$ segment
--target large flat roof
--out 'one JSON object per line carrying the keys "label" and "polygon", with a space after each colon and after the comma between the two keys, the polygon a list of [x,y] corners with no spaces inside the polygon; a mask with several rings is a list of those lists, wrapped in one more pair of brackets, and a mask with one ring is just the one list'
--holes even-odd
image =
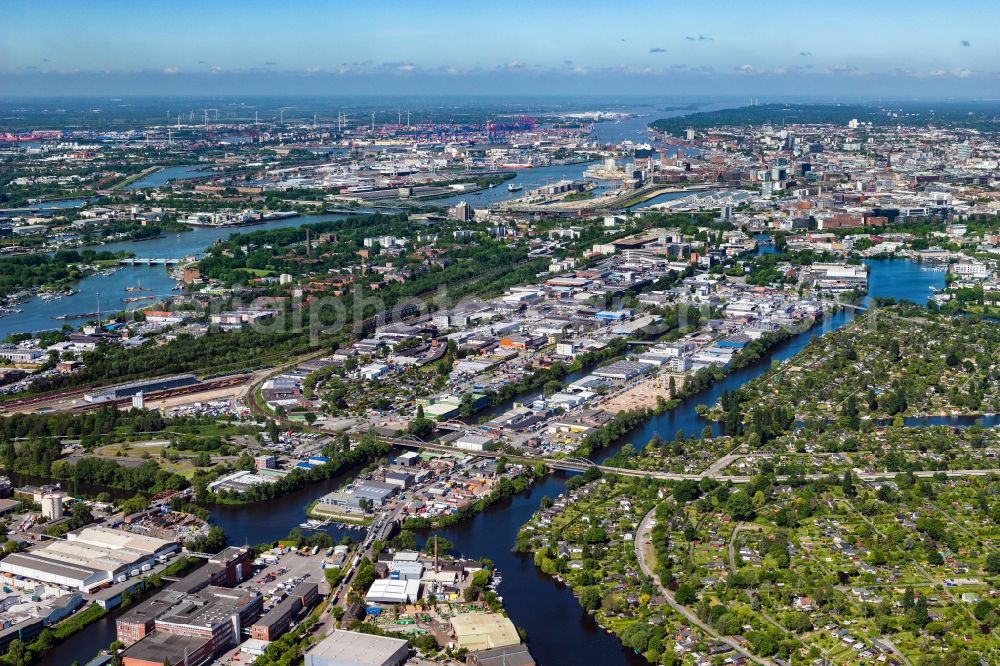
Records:
{"label": "large flat roof", "polygon": [[312,663],[311,657],[321,658],[320,663],[331,663],[356,666],[381,665],[391,659],[403,650],[408,650],[408,644],[405,640],[343,630],[337,630],[306,652],[306,664]]}
{"label": "large flat roof", "polygon": [[67,539],[114,550],[125,549],[151,555],[173,546],[174,542],[149,536],[135,534],[123,531],[100,526],[92,526],[67,534]]}
{"label": "large flat roof", "polygon": [[451,618],[451,623],[456,635],[459,646],[472,650],[480,650],[519,644],[520,638],[515,627],[509,618],[498,614],[476,613],[464,613]]}
{"label": "large flat roof", "polygon": [[[66,540],[52,540],[39,545],[25,552],[12,554],[0,566],[1,570],[22,574],[31,577],[31,571],[50,576],[59,576],[82,584],[92,579],[100,572],[105,577],[110,577],[148,560],[156,553],[168,552],[177,548],[177,543],[151,537],[135,535],[123,531],[102,527],[89,527],[67,534]],[[21,567],[24,571],[13,571],[13,567]]]}
{"label": "large flat roof", "polygon": [[154,631],[124,650],[120,655],[124,658],[128,658],[160,664],[169,659],[171,663],[181,664],[185,662],[186,655],[193,654],[204,646],[207,642],[211,641],[212,637],[195,637],[169,633],[161,631]]}
{"label": "large flat roof", "polygon": [[376,579],[372,584],[365,597],[367,601],[378,603],[408,603],[418,600],[420,580],[412,579],[408,580]]}
{"label": "large flat roof", "polygon": [[2,570],[14,573],[13,567],[21,567],[54,576],[59,576],[70,580],[77,581],[82,584],[99,572],[100,570],[81,564],[67,563],[47,558],[36,552],[13,553],[0,562]]}

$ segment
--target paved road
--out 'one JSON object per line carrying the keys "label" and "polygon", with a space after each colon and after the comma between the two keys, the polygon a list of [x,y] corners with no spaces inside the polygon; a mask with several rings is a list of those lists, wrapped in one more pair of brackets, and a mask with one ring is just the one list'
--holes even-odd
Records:
{"label": "paved road", "polygon": [[[701,473],[691,474],[628,469],[597,464],[577,458],[567,459],[559,459],[532,457],[513,455],[500,451],[476,451],[475,456],[497,458],[504,457],[511,461],[533,465],[541,462],[553,469],[582,472],[594,467],[604,473],[672,481],[710,478],[721,481],[731,481],[735,484],[749,483],[754,477],[750,475],[732,476],[710,472],[711,467]],[[382,438],[385,442],[397,446],[454,454],[467,455],[471,452],[444,445],[430,444],[415,440],[394,438]],[[948,478],[983,476],[997,473],[997,469],[963,469],[943,471]],[[853,472],[855,478],[864,481],[872,481],[892,479],[896,473],[886,472]],[[931,478],[942,472],[930,470],[914,471],[916,478]],[[812,473],[799,476],[805,480],[819,480],[829,478],[829,474]],[[788,480],[788,475],[776,475],[775,480],[780,483]]]}
{"label": "paved road", "polygon": [[706,624],[690,609],[676,601],[672,592],[662,583],[660,578],[651,568],[645,560],[641,544],[648,536],[652,528],[652,523],[655,513],[655,507],[647,513],[642,520],[637,531],[634,544],[636,556],[641,570],[646,575],[653,579],[670,606],[706,634],[728,645],[741,654],[758,664],[763,664],[767,666],[774,666],[773,662],[767,659],[756,656],[731,637],[721,635],[710,626]]}

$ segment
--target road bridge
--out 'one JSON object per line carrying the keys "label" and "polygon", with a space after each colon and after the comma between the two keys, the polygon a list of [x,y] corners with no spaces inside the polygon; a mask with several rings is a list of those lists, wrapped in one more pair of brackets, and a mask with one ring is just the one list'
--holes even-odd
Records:
{"label": "road bridge", "polygon": [[[755,476],[749,475],[727,475],[713,471],[711,467],[700,473],[679,473],[662,471],[631,469],[599,464],[584,458],[577,457],[561,458],[541,458],[515,455],[500,451],[483,451],[471,452],[444,445],[422,443],[409,438],[380,438],[385,442],[391,445],[453,455],[468,455],[491,458],[504,458],[512,462],[530,465],[541,463],[550,469],[573,472],[583,472],[595,468],[606,474],[671,481],[691,480],[698,481],[704,478],[711,478],[718,481],[730,481],[736,485],[749,483]],[[949,478],[977,477],[1000,473],[998,469],[960,469],[956,470],[922,470],[913,472],[917,478],[930,478],[942,473]],[[896,474],[892,472],[862,472],[851,470],[855,477],[862,481],[872,482],[882,480],[891,480]],[[808,481],[828,478],[831,474],[811,473],[795,477]],[[793,477],[789,475],[776,475],[774,480],[782,484]]]}
{"label": "road bridge", "polygon": [[119,264],[125,266],[154,266],[158,265],[169,266],[176,265],[182,263],[182,259],[170,258],[154,258],[132,257],[132,258],[119,259]]}

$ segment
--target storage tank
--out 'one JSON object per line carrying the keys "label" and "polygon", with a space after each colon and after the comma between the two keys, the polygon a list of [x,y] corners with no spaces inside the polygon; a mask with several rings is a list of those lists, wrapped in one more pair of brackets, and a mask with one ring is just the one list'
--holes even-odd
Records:
{"label": "storage tank", "polygon": [[50,492],[42,494],[41,501],[42,515],[50,520],[57,520],[63,517],[63,504],[66,494],[62,492]]}

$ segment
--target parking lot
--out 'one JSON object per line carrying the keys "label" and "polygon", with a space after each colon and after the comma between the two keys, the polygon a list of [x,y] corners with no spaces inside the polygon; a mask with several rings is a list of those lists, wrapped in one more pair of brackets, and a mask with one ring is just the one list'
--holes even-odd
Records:
{"label": "parking lot", "polygon": [[[324,550],[320,549],[316,555],[299,553],[294,551],[282,554],[270,550],[261,556],[261,564],[254,567],[254,575],[247,581],[238,586],[242,589],[260,592],[264,597],[264,613],[285,597],[290,590],[303,581],[318,583],[320,597],[328,595],[330,590],[323,573]],[[267,563],[273,559],[277,562]]]}

